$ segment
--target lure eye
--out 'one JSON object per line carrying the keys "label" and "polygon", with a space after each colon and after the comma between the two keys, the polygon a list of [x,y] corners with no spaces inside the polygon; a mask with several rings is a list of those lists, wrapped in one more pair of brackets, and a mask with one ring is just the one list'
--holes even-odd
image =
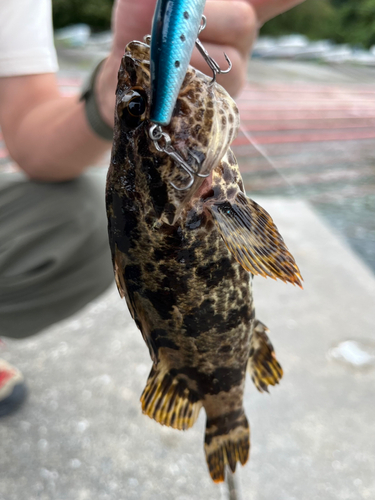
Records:
{"label": "lure eye", "polygon": [[147,105],[146,96],[142,89],[134,89],[129,92],[123,96],[118,110],[120,119],[127,130],[134,129],[139,126],[141,122],[145,119],[145,114]]}

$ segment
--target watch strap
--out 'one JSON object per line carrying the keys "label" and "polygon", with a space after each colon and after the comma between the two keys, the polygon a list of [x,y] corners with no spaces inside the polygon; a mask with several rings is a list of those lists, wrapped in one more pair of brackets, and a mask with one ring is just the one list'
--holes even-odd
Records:
{"label": "watch strap", "polygon": [[100,113],[95,93],[95,82],[101,67],[105,60],[105,59],[98,63],[85,86],[80,97],[80,101],[85,101],[85,112],[88,123],[93,132],[101,138],[109,141],[113,141],[113,128],[108,125],[103,119]]}

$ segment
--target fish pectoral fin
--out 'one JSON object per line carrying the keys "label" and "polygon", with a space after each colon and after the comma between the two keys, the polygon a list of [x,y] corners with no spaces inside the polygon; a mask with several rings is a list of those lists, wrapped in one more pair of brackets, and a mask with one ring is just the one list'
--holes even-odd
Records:
{"label": "fish pectoral fin", "polygon": [[270,215],[254,201],[248,198],[240,191],[232,202],[227,201],[212,204],[208,207],[212,214],[222,238],[230,251],[238,262],[245,270],[254,274],[296,284],[302,288],[300,271],[293,257],[292,257]]}
{"label": "fish pectoral fin", "polygon": [[214,420],[219,420],[214,424],[208,417],[207,420],[205,438],[205,451],[206,459],[210,474],[214,482],[222,482],[225,478],[225,466],[228,465],[234,474],[238,461],[243,465],[247,462],[249,457],[250,443],[250,431],[248,422],[243,410],[234,422],[228,422],[226,415],[220,424],[220,417]]}
{"label": "fish pectoral fin", "polygon": [[193,426],[198,417],[199,412],[202,405],[199,399],[188,387],[184,380],[179,380],[168,372],[163,372],[158,366],[152,368],[145,388],[141,397],[142,411],[151,418],[164,425],[181,430],[185,430]]}
{"label": "fish pectoral fin", "polygon": [[257,320],[256,321],[250,341],[250,355],[248,363],[248,368],[251,378],[259,392],[268,391],[268,386],[278,384],[283,375],[283,371],[281,366],[277,360],[275,354],[273,347],[267,335],[268,329],[264,324]]}
{"label": "fish pectoral fin", "polygon": [[121,298],[124,298],[126,295],[126,287],[123,273],[124,271],[121,261],[121,257],[120,253],[116,247],[115,255],[113,261],[114,269],[115,281]]}
{"label": "fish pectoral fin", "polygon": [[116,284],[121,298],[125,298],[130,313],[133,319],[136,319],[135,308],[134,301],[130,297],[126,285],[124,275],[125,266],[124,262],[124,257],[121,251],[115,245],[115,249],[113,259],[113,263],[115,279]]}

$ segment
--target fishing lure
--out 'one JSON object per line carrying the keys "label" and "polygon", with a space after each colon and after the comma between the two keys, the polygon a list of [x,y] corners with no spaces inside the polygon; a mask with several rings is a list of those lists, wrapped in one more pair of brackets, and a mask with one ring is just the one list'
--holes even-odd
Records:
{"label": "fishing lure", "polygon": [[165,125],[169,124],[179,91],[186,73],[200,28],[204,8],[206,0],[158,0],[154,14],[151,37],[151,85],[152,89],[150,119],[154,124]]}
{"label": "fishing lure", "polygon": [[[158,0],[156,7],[153,22],[151,39],[146,37],[151,52],[150,65],[151,91],[150,118],[151,126],[149,130],[149,134],[157,150],[165,153],[171,157],[177,165],[187,173],[188,177],[184,185],[178,186],[171,181],[172,186],[178,191],[184,191],[190,189],[194,183],[195,177],[206,177],[210,174],[202,174],[202,165],[200,159],[195,157],[192,151],[187,154],[193,158],[193,168],[173,146],[169,136],[161,127],[170,123],[176,100],[187,70],[193,49],[195,45],[213,73],[211,85],[215,82],[216,75],[220,73],[228,73],[232,66],[231,62],[224,52],[229,68],[222,70],[215,60],[210,56],[198,38],[199,35],[206,25],[206,19],[203,13],[205,0]],[[158,142],[162,140],[163,146]]]}

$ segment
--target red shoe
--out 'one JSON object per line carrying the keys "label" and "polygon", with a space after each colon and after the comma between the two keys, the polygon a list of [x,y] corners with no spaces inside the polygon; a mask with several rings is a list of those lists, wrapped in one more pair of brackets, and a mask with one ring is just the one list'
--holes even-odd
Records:
{"label": "red shoe", "polygon": [[17,409],[25,399],[27,391],[22,373],[17,369],[5,361],[0,358],[0,417],[8,415]]}

